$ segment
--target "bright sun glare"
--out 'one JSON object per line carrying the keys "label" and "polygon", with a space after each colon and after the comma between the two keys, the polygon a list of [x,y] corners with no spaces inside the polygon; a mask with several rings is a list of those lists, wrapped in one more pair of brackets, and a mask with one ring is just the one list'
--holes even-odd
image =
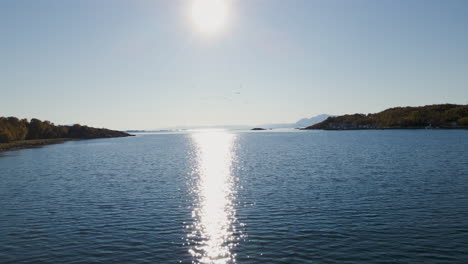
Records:
{"label": "bright sun glare", "polygon": [[213,34],[218,32],[222,30],[226,25],[228,21],[229,11],[229,7],[228,0],[193,0],[191,8],[191,18],[194,25],[197,30],[203,33],[208,34]]}

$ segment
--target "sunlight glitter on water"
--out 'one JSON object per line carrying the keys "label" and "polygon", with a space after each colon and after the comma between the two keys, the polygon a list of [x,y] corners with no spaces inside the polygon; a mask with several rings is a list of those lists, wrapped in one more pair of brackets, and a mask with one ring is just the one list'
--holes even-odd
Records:
{"label": "sunlight glitter on water", "polygon": [[189,251],[194,259],[194,263],[218,264],[235,263],[235,256],[232,252],[232,247],[236,246],[236,240],[234,236],[235,230],[235,210],[233,205],[235,197],[235,180],[231,173],[231,169],[234,158],[234,145],[236,138],[234,134],[221,130],[215,130],[213,131],[201,131],[192,134],[192,139],[196,147],[196,166],[195,171],[196,183],[193,187],[196,195],[196,204],[192,212],[192,216],[194,220],[193,229],[188,238],[192,245]]}

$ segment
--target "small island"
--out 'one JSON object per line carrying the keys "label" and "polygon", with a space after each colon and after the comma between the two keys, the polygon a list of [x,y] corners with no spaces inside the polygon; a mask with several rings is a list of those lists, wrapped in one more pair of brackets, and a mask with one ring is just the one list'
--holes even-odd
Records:
{"label": "small island", "polygon": [[261,131],[266,130],[268,129],[262,128],[253,128],[250,130],[255,131]]}
{"label": "small island", "polygon": [[19,119],[15,117],[0,117],[0,152],[29,148],[38,147],[50,144],[55,144],[70,140],[89,139],[105,138],[124,137],[133,136],[127,133],[103,128],[96,128],[75,124],[70,126],[56,125],[49,121],[42,121],[34,118],[29,121],[26,119]]}
{"label": "small island", "polygon": [[429,105],[417,107],[398,107],[387,109],[381,112],[372,114],[357,114],[337,116],[328,118],[324,121],[314,125],[304,128],[307,129],[337,130],[352,130],[375,129],[464,129],[468,128],[468,105],[442,104],[437,105]]}

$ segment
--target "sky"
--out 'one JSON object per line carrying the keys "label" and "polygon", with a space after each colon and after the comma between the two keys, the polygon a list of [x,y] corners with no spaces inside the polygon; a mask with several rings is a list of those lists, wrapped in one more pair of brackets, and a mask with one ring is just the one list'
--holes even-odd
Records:
{"label": "sky", "polygon": [[[442,103],[468,104],[468,1],[462,0],[256,0],[214,0],[226,2],[225,23],[212,33],[201,29],[193,15],[196,0],[1,0],[0,8],[0,115],[49,120],[57,124],[79,124],[116,129],[152,129],[185,126],[250,125],[269,123],[289,123],[319,114],[372,113],[396,106],[415,106]],[[202,11],[202,17],[215,14]]]}

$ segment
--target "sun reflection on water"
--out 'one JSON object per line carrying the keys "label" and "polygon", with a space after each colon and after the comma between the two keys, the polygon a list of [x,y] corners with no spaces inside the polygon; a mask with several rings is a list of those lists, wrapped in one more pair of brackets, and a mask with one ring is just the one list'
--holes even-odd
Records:
{"label": "sun reflection on water", "polygon": [[194,171],[195,180],[196,184],[192,187],[195,194],[196,199],[194,208],[192,212],[194,223],[191,227],[193,231],[189,235],[188,239],[192,245],[190,252],[194,259],[194,263],[218,264],[235,263],[235,257],[231,250],[236,244],[235,231],[235,211],[234,207],[235,191],[235,180],[231,173],[232,164],[234,159],[234,145],[236,138],[234,134],[221,130],[216,130],[212,131],[202,131],[191,134],[196,150],[196,167]]}

